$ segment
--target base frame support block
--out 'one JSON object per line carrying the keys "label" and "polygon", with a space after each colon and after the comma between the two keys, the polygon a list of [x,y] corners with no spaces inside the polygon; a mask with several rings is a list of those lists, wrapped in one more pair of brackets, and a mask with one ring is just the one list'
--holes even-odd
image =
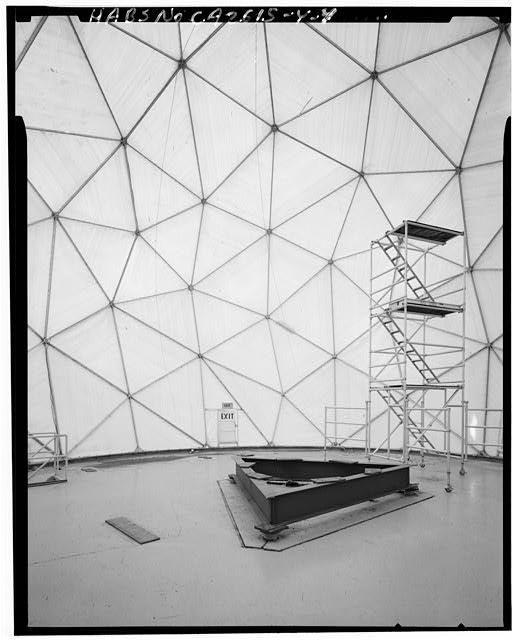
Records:
{"label": "base frame support block", "polygon": [[288,526],[284,525],[272,525],[265,523],[261,523],[254,526],[255,529],[261,532],[263,538],[267,541],[275,541],[279,538],[281,533],[289,528]]}

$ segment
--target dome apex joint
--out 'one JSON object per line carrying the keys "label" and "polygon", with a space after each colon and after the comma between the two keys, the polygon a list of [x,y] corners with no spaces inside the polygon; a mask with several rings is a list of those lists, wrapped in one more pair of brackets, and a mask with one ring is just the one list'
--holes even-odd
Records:
{"label": "dome apex joint", "polygon": [[109,307],[114,308],[115,305],[114,300],[110,300],[112,301],[109,301]]}
{"label": "dome apex joint", "polygon": [[267,314],[263,317],[268,320],[270,319],[270,315],[268,314]]}
{"label": "dome apex joint", "polygon": [[203,199],[202,197],[200,201],[202,205],[205,205],[207,202],[207,198],[204,197]]}
{"label": "dome apex joint", "polygon": [[199,359],[203,359],[204,357],[202,353],[198,353],[197,356]]}
{"label": "dome apex joint", "polygon": [[273,232],[272,228],[268,228],[267,230],[266,228],[266,233],[269,235],[271,235]]}
{"label": "dome apex joint", "polygon": [[333,265],[334,263],[334,261],[331,257],[327,262],[328,265]]}
{"label": "dome apex joint", "polygon": [[178,69],[182,69],[187,68],[187,63],[185,59],[184,58],[180,58],[178,62]]}
{"label": "dome apex joint", "polygon": [[140,236],[141,234],[141,232],[139,228],[136,228],[134,233],[135,233],[136,236]]}
{"label": "dome apex joint", "polygon": [[333,356],[332,354],[332,359],[335,360],[337,359],[337,355],[335,353]]}
{"label": "dome apex joint", "polygon": [[456,175],[460,175],[460,174],[462,171],[462,165],[461,167],[460,165],[456,167],[455,170]]}
{"label": "dome apex joint", "polygon": [[187,288],[188,288],[189,291],[194,291],[194,287],[193,284],[189,284]]}
{"label": "dome apex joint", "polygon": [[271,130],[272,132],[276,132],[280,130],[279,129],[278,125],[274,123],[274,124],[271,125]]}
{"label": "dome apex joint", "polygon": [[370,77],[371,79],[376,80],[378,77],[379,73],[375,70],[371,72]]}
{"label": "dome apex joint", "polygon": [[128,141],[128,137],[122,137],[120,140],[121,145],[125,147],[127,146]]}

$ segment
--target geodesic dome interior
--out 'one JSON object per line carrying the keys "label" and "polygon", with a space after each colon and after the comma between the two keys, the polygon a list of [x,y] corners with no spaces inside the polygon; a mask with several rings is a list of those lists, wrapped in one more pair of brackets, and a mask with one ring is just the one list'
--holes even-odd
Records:
{"label": "geodesic dome interior", "polygon": [[322,446],[324,405],[362,406],[368,394],[369,244],[406,218],[465,231],[468,261],[466,312],[466,394],[478,406],[502,407],[502,279],[503,135],[510,108],[510,32],[491,17],[454,18],[450,23],[330,24],[83,23],[74,17],[54,16],[16,24],[16,109],[28,129],[28,310],[29,432],[66,432],[71,457],[118,453],[218,446],[215,409],[229,401],[239,408],[239,444]]}

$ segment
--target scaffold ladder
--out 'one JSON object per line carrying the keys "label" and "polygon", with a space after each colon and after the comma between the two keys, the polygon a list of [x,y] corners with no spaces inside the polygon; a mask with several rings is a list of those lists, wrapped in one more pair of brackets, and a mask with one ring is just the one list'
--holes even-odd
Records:
{"label": "scaffold ladder", "polygon": [[[396,243],[387,234],[376,243],[382,250],[392,264],[395,269],[400,275],[402,281],[406,281],[409,288],[417,299],[424,299],[433,300],[432,296],[416,274],[414,270],[406,261],[401,251]],[[389,254],[392,249],[395,255]]]}
{"label": "scaffold ladder", "polygon": [[377,316],[381,323],[388,332],[396,346],[399,347],[427,383],[435,382],[439,382],[438,377],[430,367],[427,362],[411,342],[407,341],[408,348],[404,350],[405,336],[399,325],[390,314],[380,315]]}

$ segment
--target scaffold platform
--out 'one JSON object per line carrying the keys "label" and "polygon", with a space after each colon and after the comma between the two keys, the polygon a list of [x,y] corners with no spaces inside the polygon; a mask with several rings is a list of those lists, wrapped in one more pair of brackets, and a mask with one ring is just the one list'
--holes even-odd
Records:
{"label": "scaffold platform", "polygon": [[415,221],[408,220],[403,222],[388,233],[400,236],[405,236],[405,229],[407,224],[407,231],[409,239],[419,240],[439,244],[446,244],[446,242],[458,236],[462,236],[463,232],[458,231],[438,226],[429,225]]}
{"label": "scaffold platform", "polygon": [[387,310],[392,313],[397,312],[404,312],[405,309],[408,314],[412,314],[432,316],[444,317],[450,314],[462,312],[463,308],[462,305],[458,305],[438,302],[431,300],[427,300],[407,298],[402,298],[397,300],[389,302],[387,306]]}

